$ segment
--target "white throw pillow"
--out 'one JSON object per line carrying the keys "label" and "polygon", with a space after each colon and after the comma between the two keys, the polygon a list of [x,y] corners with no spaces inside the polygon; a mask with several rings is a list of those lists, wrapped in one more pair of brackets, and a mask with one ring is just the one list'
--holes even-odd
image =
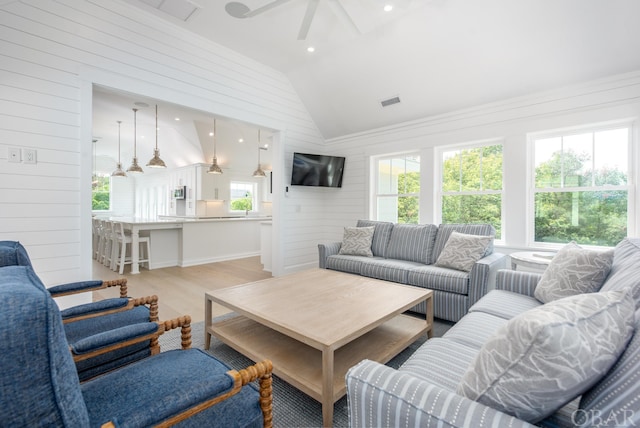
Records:
{"label": "white throw pillow", "polygon": [[486,250],[493,240],[492,236],[469,235],[453,231],[449,237],[442,251],[435,262],[435,266],[445,267],[467,272],[471,270],[476,262],[485,254]]}
{"label": "white throw pillow", "polygon": [[554,257],[537,285],[534,294],[539,301],[546,303],[568,296],[599,291],[608,275],[612,265],[614,250],[596,251],[582,248],[573,241],[563,247]]}
{"label": "white throw pillow", "polygon": [[374,257],[371,248],[375,227],[374,225],[369,227],[345,227],[344,231],[342,244],[338,254],[343,255],[356,255],[370,257]]}
{"label": "white throw pillow", "polygon": [[534,424],[545,418],[587,390],[609,371],[623,351],[633,332],[635,304],[627,290],[584,294],[560,299],[525,312],[507,322],[483,346],[463,376],[457,390],[458,394]]}

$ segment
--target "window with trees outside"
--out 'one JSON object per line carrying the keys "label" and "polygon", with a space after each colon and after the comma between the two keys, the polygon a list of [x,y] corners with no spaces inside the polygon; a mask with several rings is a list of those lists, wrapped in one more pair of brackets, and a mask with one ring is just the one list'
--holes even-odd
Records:
{"label": "window with trees outside", "polygon": [[232,181],[230,184],[230,211],[243,211],[245,212],[254,211],[257,206],[256,194],[257,194],[256,190],[257,186],[255,183],[245,182],[240,182]]}
{"label": "window with trees outside", "polygon": [[378,159],[376,163],[376,219],[382,221],[388,221],[396,223],[410,223],[417,224],[419,220],[420,167],[420,155],[412,154]]}
{"label": "window with trees outside", "polygon": [[441,202],[442,223],[487,223],[493,225],[496,231],[496,239],[502,239],[502,223],[503,155],[502,144],[492,144],[480,146],[463,148],[443,151],[441,169],[442,173]]}
{"label": "window with trees outside", "polygon": [[627,227],[629,215],[629,170],[631,125],[534,136],[530,138],[533,149],[533,216],[533,240],[537,243],[564,243],[575,241],[580,244],[600,246],[614,246],[627,235]]}
{"label": "window with trees outside", "polygon": [[95,173],[92,178],[92,211],[108,211],[110,208],[110,174],[101,174]]}

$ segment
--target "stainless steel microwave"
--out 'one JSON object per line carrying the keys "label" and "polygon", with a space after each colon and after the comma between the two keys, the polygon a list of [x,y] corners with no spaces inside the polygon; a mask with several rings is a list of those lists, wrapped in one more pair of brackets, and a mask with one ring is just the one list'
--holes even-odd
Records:
{"label": "stainless steel microwave", "polygon": [[185,199],[186,193],[186,186],[183,186],[176,188],[173,195],[174,197],[174,199]]}

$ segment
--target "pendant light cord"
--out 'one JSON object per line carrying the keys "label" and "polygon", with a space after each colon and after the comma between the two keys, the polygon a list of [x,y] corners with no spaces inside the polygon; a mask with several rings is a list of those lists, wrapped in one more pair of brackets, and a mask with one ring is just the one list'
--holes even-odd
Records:
{"label": "pendant light cord", "polygon": [[134,158],[137,158],[137,139],[136,122],[137,109],[135,108],[133,108],[134,116]]}

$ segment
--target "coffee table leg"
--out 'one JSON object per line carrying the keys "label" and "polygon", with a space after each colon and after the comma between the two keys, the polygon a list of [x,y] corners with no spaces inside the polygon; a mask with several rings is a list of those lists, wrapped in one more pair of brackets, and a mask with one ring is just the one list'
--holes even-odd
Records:
{"label": "coffee table leg", "polygon": [[211,334],[209,330],[212,323],[212,301],[210,297],[205,293],[205,350],[209,350],[211,339]]}
{"label": "coffee table leg", "polygon": [[429,324],[430,328],[428,332],[428,337],[429,339],[433,337],[434,314],[433,307],[433,294],[432,294],[427,297],[426,304],[426,311],[427,323]]}
{"label": "coffee table leg", "polygon": [[325,348],[322,353],[323,374],[322,401],[323,427],[331,427],[333,420],[333,412],[334,402],[333,397],[334,393],[333,388],[334,364],[334,350],[329,348]]}

